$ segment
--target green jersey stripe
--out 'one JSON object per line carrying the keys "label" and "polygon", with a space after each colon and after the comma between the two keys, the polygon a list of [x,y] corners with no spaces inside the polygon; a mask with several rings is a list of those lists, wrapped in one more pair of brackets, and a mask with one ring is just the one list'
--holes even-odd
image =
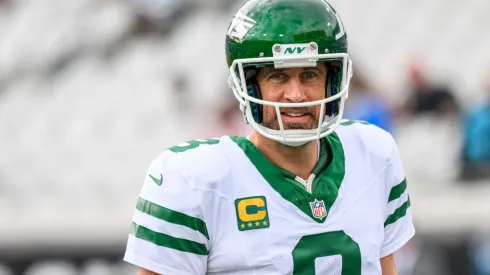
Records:
{"label": "green jersey stripe", "polygon": [[401,183],[391,188],[390,195],[389,193],[389,198],[388,202],[390,202],[401,197],[401,196],[405,191],[407,187],[407,184],[406,177]]}
{"label": "green jersey stripe", "polygon": [[353,120],[345,120],[347,121],[342,121],[340,124],[340,125],[345,126],[349,126],[353,124],[358,123],[365,125],[371,125],[371,124],[365,121]]}
{"label": "green jersey stripe", "polygon": [[407,209],[410,207],[410,198],[408,198],[408,200],[398,208],[395,211],[395,212],[388,217],[384,224],[384,227],[394,223],[401,218],[403,218],[406,214]]}
{"label": "green jersey stripe", "polygon": [[166,221],[170,223],[181,225],[197,231],[201,233],[209,240],[209,236],[205,222],[201,219],[189,216],[183,213],[172,210],[153,203],[142,198],[139,198],[136,208],[140,211],[156,218]]}
{"label": "green jersey stripe", "polygon": [[200,243],[184,239],[178,238],[173,237],[165,234],[153,231],[147,228],[137,224],[133,222],[131,228],[130,234],[134,236],[139,239],[147,241],[159,246],[195,254],[200,255],[208,255],[209,253],[205,245]]}

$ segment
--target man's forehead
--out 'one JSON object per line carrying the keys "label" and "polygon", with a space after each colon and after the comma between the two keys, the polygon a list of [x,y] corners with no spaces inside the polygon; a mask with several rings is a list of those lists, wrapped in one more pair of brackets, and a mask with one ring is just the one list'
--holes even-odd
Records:
{"label": "man's forehead", "polygon": [[289,68],[285,68],[277,69],[272,65],[261,67],[260,66],[260,71],[265,72],[273,72],[271,71],[277,72],[281,72],[295,70],[305,71],[313,69],[324,70],[326,70],[326,67],[324,63],[320,62],[319,61],[315,67],[301,67]]}

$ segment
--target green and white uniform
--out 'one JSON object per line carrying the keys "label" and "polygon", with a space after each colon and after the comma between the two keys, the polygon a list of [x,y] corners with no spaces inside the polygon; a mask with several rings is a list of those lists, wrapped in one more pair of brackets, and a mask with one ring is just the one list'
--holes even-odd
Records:
{"label": "green and white uniform", "polygon": [[375,275],[381,274],[380,258],[393,253],[405,244],[415,233],[405,177],[397,148],[392,136],[375,126],[349,121],[341,124],[334,133],[322,139],[319,161],[310,180],[302,183],[294,175],[275,166],[246,138],[230,137],[190,142],[168,149],[151,164],[138,202],[124,260],[160,274],[170,275],[235,274]]}

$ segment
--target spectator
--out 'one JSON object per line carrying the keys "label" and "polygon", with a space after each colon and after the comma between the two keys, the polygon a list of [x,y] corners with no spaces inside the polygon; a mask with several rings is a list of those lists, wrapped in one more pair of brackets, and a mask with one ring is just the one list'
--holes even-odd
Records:
{"label": "spectator", "polygon": [[475,275],[490,275],[490,235],[486,235],[477,238],[474,243],[471,249],[471,257],[473,273]]}
{"label": "spectator", "polygon": [[440,115],[444,116],[457,114],[459,110],[458,104],[451,90],[447,87],[443,85],[434,85],[428,80],[422,67],[420,64],[415,64],[409,67],[410,89],[410,95],[404,107],[404,111],[410,116],[422,115],[426,114],[435,115]]}
{"label": "spectator", "polygon": [[377,95],[373,88],[371,88],[362,74],[355,73],[351,81],[349,93],[349,99],[346,103],[346,108],[344,117],[349,119],[366,121],[383,129],[389,132],[392,132],[393,122],[393,115],[388,103],[384,101],[381,97]]}
{"label": "spectator", "polygon": [[490,177],[490,80],[486,88],[486,99],[478,106],[467,113],[464,123],[464,136],[463,159],[464,164],[463,171],[463,179],[477,179],[486,177]]}

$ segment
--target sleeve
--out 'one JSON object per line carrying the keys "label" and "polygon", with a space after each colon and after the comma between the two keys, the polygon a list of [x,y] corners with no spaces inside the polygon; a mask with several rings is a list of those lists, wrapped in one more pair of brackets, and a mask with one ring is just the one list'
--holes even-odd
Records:
{"label": "sleeve", "polygon": [[190,186],[182,171],[175,159],[175,153],[167,150],[151,164],[147,174],[139,197],[137,202],[126,249],[124,260],[139,267],[152,271],[159,274],[192,275],[205,274],[207,269],[207,259],[209,248],[209,237],[207,228],[203,218],[199,195]]}
{"label": "sleeve", "polygon": [[386,201],[387,205],[384,226],[384,241],[380,253],[380,259],[395,252],[407,243],[415,234],[415,230],[412,219],[412,213],[405,174],[397,147],[393,140],[393,152],[386,171]]}

